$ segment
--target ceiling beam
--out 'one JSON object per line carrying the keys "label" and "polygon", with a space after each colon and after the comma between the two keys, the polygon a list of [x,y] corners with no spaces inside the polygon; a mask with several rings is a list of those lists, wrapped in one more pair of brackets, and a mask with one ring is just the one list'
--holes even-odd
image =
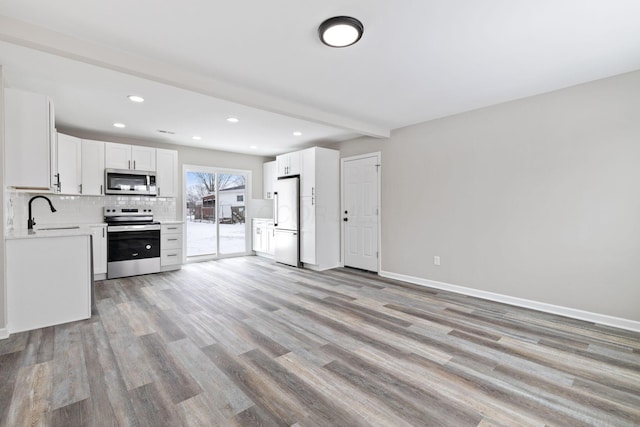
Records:
{"label": "ceiling beam", "polygon": [[57,32],[0,15],[0,40],[48,53],[172,86],[255,108],[321,124],[340,128],[371,137],[386,138],[390,136],[390,129],[371,123],[365,122],[322,110],[311,106],[283,99],[267,94],[215,79],[183,69],[172,64],[145,57],[135,55],[86,41]]}

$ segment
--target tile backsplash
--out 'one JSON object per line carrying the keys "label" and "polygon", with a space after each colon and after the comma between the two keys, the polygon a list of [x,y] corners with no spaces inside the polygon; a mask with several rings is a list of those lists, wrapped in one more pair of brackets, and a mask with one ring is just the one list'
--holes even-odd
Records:
{"label": "tile backsplash", "polygon": [[[36,221],[37,225],[54,224],[80,224],[99,223],[103,222],[103,206],[137,205],[151,207],[154,213],[154,219],[160,221],[177,219],[176,198],[171,198],[136,196],[73,196],[49,194],[43,194],[51,200],[57,212],[52,213],[46,200],[35,200],[32,204],[32,214]],[[26,229],[28,217],[28,200],[37,194],[9,191],[5,194],[6,200],[6,231]]]}

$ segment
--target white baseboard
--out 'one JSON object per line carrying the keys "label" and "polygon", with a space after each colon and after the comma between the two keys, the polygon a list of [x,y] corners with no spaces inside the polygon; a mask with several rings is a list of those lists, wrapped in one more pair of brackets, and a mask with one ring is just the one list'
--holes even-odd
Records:
{"label": "white baseboard", "polygon": [[540,311],[586,321],[619,328],[636,332],[640,332],[640,322],[632,320],[566,307],[500,294],[475,289],[406,275],[385,271],[380,271],[379,275],[383,277],[394,279],[422,286],[444,290],[488,300]]}
{"label": "white baseboard", "polygon": [[9,337],[9,333],[7,328],[0,328],[0,339],[5,339]]}

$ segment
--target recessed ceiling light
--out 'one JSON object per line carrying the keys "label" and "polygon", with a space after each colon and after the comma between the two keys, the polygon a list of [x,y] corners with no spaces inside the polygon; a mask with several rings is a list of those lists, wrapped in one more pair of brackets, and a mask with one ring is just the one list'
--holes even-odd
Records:
{"label": "recessed ceiling light", "polygon": [[131,101],[136,103],[140,103],[144,102],[144,98],[140,97],[142,96],[133,95],[129,95],[128,98]]}
{"label": "recessed ceiling light", "polygon": [[126,126],[125,124],[121,123],[113,123],[113,126],[117,128],[125,128]]}
{"label": "recessed ceiling light", "polygon": [[318,32],[320,39],[325,45],[338,48],[345,47],[352,45],[359,41],[362,36],[364,29],[363,24],[358,20],[352,17],[344,16],[338,16],[327,19],[319,25]]}
{"label": "recessed ceiling light", "polygon": [[255,145],[252,145],[248,148],[252,149],[256,149],[259,148]]}
{"label": "recessed ceiling light", "polygon": [[229,117],[226,119],[228,122],[235,123],[239,122],[239,119],[235,117]]}
{"label": "recessed ceiling light", "polygon": [[202,139],[201,136],[192,136],[192,139],[195,140],[200,140]]}
{"label": "recessed ceiling light", "polygon": [[302,134],[302,132],[298,131],[293,132],[293,135],[296,136],[301,136]]}

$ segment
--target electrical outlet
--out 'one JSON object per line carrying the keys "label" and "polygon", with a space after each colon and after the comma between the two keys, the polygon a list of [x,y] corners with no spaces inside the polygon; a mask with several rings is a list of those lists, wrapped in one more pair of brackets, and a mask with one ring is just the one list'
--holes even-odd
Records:
{"label": "electrical outlet", "polygon": [[434,256],[434,265],[439,266],[440,266],[440,256]]}

